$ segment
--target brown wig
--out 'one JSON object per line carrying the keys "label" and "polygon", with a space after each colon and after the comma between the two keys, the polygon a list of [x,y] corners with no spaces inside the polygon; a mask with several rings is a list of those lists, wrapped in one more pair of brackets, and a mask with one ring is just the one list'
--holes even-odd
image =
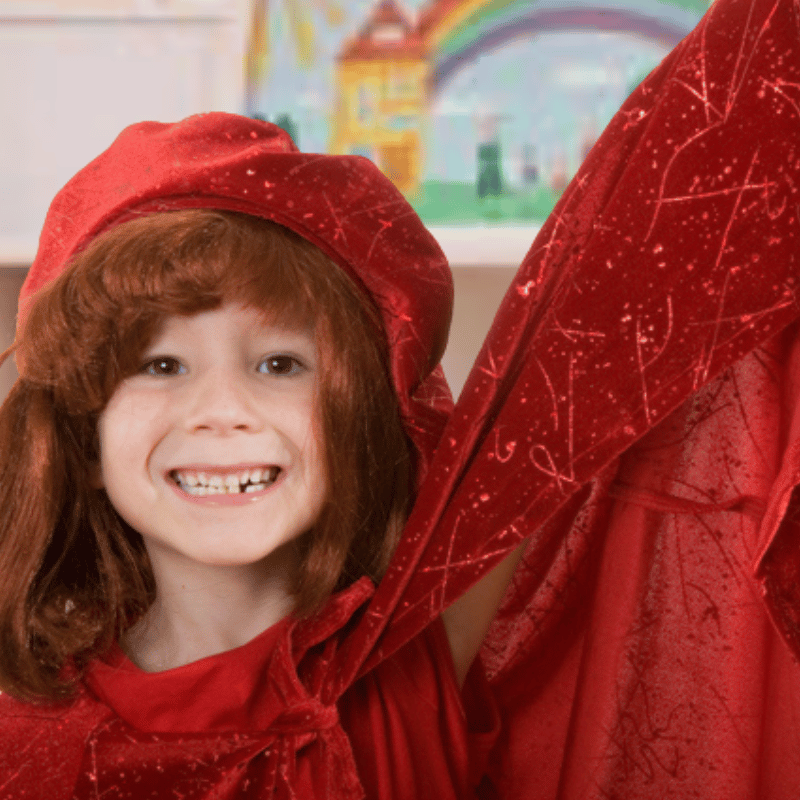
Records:
{"label": "brown wig", "polygon": [[154,600],[156,587],[142,538],[119,517],[103,490],[94,488],[91,477],[97,466],[96,422],[119,382],[137,370],[142,353],[165,316],[212,310],[229,301],[259,309],[274,323],[309,325],[316,332],[321,368],[319,405],[329,492],[315,529],[301,541],[302,561],[294,583],[296,614],[311,614],[336,590],[365,575],[377,580],[385,570],[405,519],[411,483],[409,449],[388,375],[386,343],[377,312],[348,276],[315,246],[280,225],[242,214],[201,210],[149,214],[123,223],[98,236],[55,281],[34,296],[14,347],[21,374],[0,411],[0,607],[0,689],[23,699],[67,698],[82,668],[141,615]]}

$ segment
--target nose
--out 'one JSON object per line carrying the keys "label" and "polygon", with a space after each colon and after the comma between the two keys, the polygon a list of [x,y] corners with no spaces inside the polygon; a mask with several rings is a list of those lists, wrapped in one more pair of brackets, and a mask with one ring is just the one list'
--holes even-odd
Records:
{"label": "nose", "polygon": [[255,432],[261,430],[263,421],[256,410],[243,379],[229,370],[213,370],[188,388],[185,410],[185,425],[191,432],[208,432],[224,434],[236,431],[246,431]]}

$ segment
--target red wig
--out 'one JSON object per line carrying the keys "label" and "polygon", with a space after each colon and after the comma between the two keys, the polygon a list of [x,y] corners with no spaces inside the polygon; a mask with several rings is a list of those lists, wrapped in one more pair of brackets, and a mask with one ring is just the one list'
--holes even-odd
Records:
{"label": "red wig", "polygon": [[232,301],[261,310],[272,322],[309,325],[316,333],[322,370],[319,404],[327,474],[334,477],[321,517],[311,534],[301,540],[302,560],[294,583],[297,614],[311,613],[335,590],[364,575],[378,579],[386,567],[404,521],[410,494],[410,451],[388,370],[388,352],[378,312],[351,279],[317,247],[279,224],[233,212],[190,210],[148,214],[122,223],[97,236],[56,279],[39,291],[28,306],[15,347],[21,375],[0,411],[0,451],[14,456],[0,461],[0,572],[5,576],[0,601],[0,689],[24,698],[69,696],[72,678],[150,605],[156,588],[141,536],[120,520],[103,490],[94,488],[90,479],[97,461],[96,422],[119,382],[136,370],[143,351],[165,315],[197,313]]}

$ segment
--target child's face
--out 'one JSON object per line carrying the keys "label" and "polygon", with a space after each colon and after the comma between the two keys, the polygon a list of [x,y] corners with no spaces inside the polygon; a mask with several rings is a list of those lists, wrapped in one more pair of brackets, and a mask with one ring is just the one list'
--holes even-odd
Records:
{"label": "child's face", "polygon": [[259,564],[282,545],[305,533],[316,522],[326,495],[324,449],[318,433],[317,406],[318,357],[313,333],[265,325],[256,311],[227,304],[218,310],[168,318],[145,352],[142,369],[117,388],[99,419],[101,481],[112,503],[123,519],[143,536],[155,568],[186,560],[211,565],[239,566]]}

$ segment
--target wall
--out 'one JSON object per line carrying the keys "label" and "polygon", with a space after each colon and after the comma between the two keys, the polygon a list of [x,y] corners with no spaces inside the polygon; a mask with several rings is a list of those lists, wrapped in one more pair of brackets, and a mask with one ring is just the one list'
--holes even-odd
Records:
{"label": "wall", "polygon": [[459,393],[489,329],[497,308],[516,271],[516,266],[461,266],[454,267],[455,303],[449,344],[442,362],[446,376],[455,395]]}
{"label": "wall", "polygon": [[[75,172],[108,145],[125,125],[144,119],[172,120],[207,110],[239,111],[243,104],[244,84],[242,67],[250,0],[26,0],[18,3],[0,3],[0,99],[4,121],[0,128],[0,348],[6,348],[13,339],[17,296],[28,264],[32,261],[49,200]],[[5,396],[17,374],[12,361],[0,368],[0,398]]]}

